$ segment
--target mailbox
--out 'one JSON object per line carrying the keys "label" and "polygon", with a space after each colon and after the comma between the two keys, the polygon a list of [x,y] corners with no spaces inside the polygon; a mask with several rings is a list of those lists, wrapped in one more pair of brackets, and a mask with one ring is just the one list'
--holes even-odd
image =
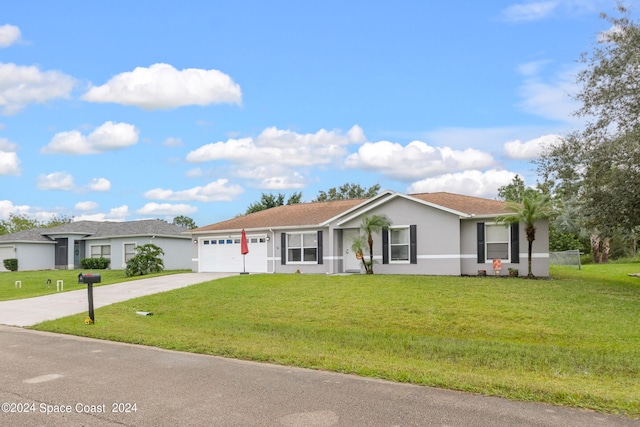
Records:
{"label": "mailbox", "polygon": [[78,283],[81,284],[88,284],[101,283],[101,275],[99,274],[86,274],[80,273],[78,276]]}

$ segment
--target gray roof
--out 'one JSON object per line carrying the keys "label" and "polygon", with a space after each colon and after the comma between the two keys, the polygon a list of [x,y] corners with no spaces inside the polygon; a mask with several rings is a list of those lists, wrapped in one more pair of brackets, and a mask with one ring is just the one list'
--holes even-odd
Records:
{"label": "gray roof", "polygon": [[151,236],[190,239],[188,235],[182,234],[188,230],[161,220],[141,220],[139,221],[117,222],[83,221],[73,222],[50,228],[36,228],[0,236],[0,242],[15,242],[19,241],[40,242],[51,242],[58,236],[72,234],[78,235],[82,239],[105,239],[114,237],[137,236]]}

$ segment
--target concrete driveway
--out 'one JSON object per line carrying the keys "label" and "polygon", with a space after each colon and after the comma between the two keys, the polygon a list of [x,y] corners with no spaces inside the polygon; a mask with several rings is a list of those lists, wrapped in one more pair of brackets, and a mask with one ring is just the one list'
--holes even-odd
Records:
{"label": "concrete driveway", "polygon": [[[46,320],[51,320],[88,311],[88,300],[87,289],[57,293],[39,297],[17,300],[0,302],[0,324],[16,326],[31,326]],[[111,285],[93,287],[94,305],[95,309],[118,302],[184,287],[220,278],[239,274],[237,273],[183,273],[143,279]]]}

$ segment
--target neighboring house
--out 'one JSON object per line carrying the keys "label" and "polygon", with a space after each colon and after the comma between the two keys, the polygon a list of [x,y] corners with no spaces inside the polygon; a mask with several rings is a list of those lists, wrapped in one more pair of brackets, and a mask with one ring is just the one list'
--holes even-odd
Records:
{"label": "neighboring house", "polygon": [[[502,265],[501,275],[508,275],[508,267],[517,268],[521,274],[527,273],[527,243],[523,225],[508,226],[495,223],[495,218],[506,213],[505,202],[448,193],[429,193],[408,195],[386,191],[370,199],[351,200],[285,205],[242,216],[189,231],[193,239],[193,272],[232,272],[236,271],[282,273],[294,272],[331,274],[361,272],[361,261],[357,259],[351,245],[358,234],[363,216],[386,215],[391,221],[391,227],[374,236],[374,272],[384,274],[463,275],[477,275],[482,270],[493,275],[493,259],[501,259]],[[532,259],[534,276],[549,276],[548,238],[548,221],[541,221],[535,225],[537,229]],[[240,247],[242,229],[246,232],[249,251],[243,258]]]}
{"label": "neighboring house", "polygon": [[36,228],[0,236],[0,271],[6,271],[1,260],[9,258],[17,258],[19,271],[50,269],[69,269],[80,268],[80,259],[101,257],[110,258],[110,269],[125,269],[126,261],[135,255],[135,247],[149,243],[153,243],[164,250],[163,262],[166,270],[187,269],[191,268],[191,238],[184,234],[185,229],[161,220],[139,220],[141,221],[117,222],[77,221],[50,228]]}

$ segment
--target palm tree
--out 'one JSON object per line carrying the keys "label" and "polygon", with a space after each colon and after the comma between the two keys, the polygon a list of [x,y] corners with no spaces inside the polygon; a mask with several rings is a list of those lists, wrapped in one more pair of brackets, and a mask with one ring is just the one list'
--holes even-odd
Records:
{"label": "palm tree", "polygon": [[548,219],[552,215],[553,211],[552,205],[549,196],[538,192],[531,192],[523,198],[522,203],[512,202],[507,202],[506,208],[514,213],[501,216],[496,218],[496,222],[510,224],[514,224],[522,222],[524,224],[526,236],[528,244],[528,273],[527,278],[534,278],[532,271],[532,246],[535,239],[535,233],[536,229],[534,225],[536,221]]}
{"label": "palm tree", "polygon": [[366,274],[373,274],[373,266],[374,262],[373,257],[373,234],[378,232],[381,230],[390,226],[391,222],[386,215],[372,215],[363,217],[360,228],[364,235],[354,241],[351,248],[357,253],[362,254],[365,243],[368,244],[369,252],[369,261],[365,261],[364,257],[362,257],[362,263],[365,268]]}

